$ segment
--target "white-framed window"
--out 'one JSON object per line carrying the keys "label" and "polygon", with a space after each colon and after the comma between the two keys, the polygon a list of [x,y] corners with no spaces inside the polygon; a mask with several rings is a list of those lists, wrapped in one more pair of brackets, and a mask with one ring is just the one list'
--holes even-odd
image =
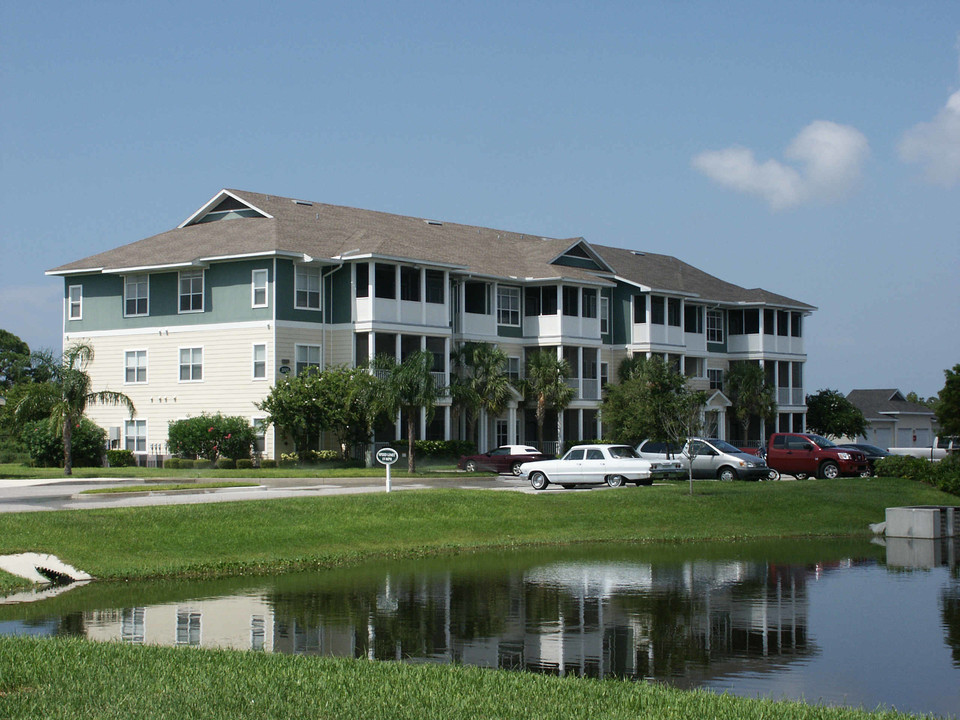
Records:
{"label": "white-framed window", "polygon": [[251,285],[252,299],[252,307],[259,308],[268,306],[268,269],[254,269],[252,272],[252,281]]}
{"label": "white-framed window", "polygon": [[609,382],[609,364],[606,362],[600,362],[600,379],[601,389],[607,386]]}
{"label": "white-framed window", "polygon": [[203,312],[204,307],[203,299],[204,295],[204,270],[195,270],[183,271],[179,273],[179,313]]}
{"label": "white-framed window", "polygon": [[321,349],[319,345],[295,345],[296,367],[296,374],[299,375],[307,368],[313,366],[320,368],[320,355]]}
{"label": "white-framed window", "polygon": [[520,288],[500,285],[497,290],[497,314],[498,324],[501,325],[520,327]]}
{"label": "white-framed window", "polygon": [[601,334],[608,334],[610,331],[610,304],[609,306],[610,301],[608,297],[602,294],[601,293],[599,300],[600,326],[600,330]]}
{"label": "white-framed window", "polygon": [[145,274],[138,274],[136,275],[129,275],[124,278],[124,317],[130,317],[148,315],[149,311],[148,297],[149,293],[149,275]]}
{"label": "white-framed window", "polygon": [[495,428],[496,444],[498,447],[504,445],[509,444],[508,425],[507,420],[500,420],[496,420]]}
{"label": "white-framed window", "polygon": [[201,613],[181,610],[177,614],[176,645],[200,646],[201,642]]}
{"label": "white-framed window", "polygon": [[147,433],[146,420],[132,419],[134,420],[126,420],[124,426],[124,448],[135,453],[145,453],[147,449]]}
{"label": "white-framed window", "polygon": [[707,370],[707,377],[709,381],[709,388],[712,390],[723,390],[723,370],[711,368]]}
{"label": "white-framed window", "polygon": [[298,266],[295,275],[295,308],[300,309],[319,310],[321,306],[320,301],[320,268]]}
{"label": "white-framed window", "polygon": [[78,320],[82,319],[82,285],[71,285],[68,289],[68,320]]}
{"label": "white-framed window", "polygon": [[254,430],[254,452],[261,455],[265,450],[265,439],[267,427],[266,419],[262,417],[252,418],[252,426]]}
{"label": "white-framed window", "polygon": [[252,375],[253,379],[266,379],[267,375],[267,348],[266,344],[253,344]]}
{"label": "white-framed window", "polygon": [[520,357],[507,357],[507,362],[506,373],[511,382],[516,382],[520,380]]}
{"label": "white-framed window", "polygon": [[147,383],[147,350],[131,350],[125,352],[125,373],[124,382],[127,384],[142,383]]}
{"label": "white-framed window", "polygon": [[202,381],[203,377],[203,348],[179,348],[179,379],[181,382]]}
{"label": "white-framed window", "polygon": [[686,377],[693,378],[700,378],[705,377],[704,371],[705,363],[705,359],[701,357],[685,356],[683,360],[684,374]]}
{"label": "white-framed window", "polygon": [[713,343],[722,343],[724,340],[723,317],[723,311],[716,309],[707,310],[706,318],[707,332],[707,341]]}

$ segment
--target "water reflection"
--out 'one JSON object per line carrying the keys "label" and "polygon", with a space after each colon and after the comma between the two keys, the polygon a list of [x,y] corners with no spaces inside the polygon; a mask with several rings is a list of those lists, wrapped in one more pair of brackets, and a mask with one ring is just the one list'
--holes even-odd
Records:
{"label": "water reflection", "polygon": [[[959,557],[953,549],[881,547],[858,541],[836,544],[799,543],[777,546],[695,546],[676,548],[606,548],[447,559],[258,581],[236,580],[208,584],[178,583],[113,587],[124,596],[111,598],[109,585],[94,583],[71,594],[27,605],[0,607],[0,631],[82,635],[97,640],[421,662],[458,663],[563,675],[663,680],[681,687],[711,687],[739,693],[809,698],[874,707],[881,703],[921,712],[960,713],[960,585],[956,564],[945,570],[939,560]],[[866,627],[870,637],[848,641],[868,649],[878,634],[926,639],[921,658],[910,658],[902,644],[891,646],[899,655],[893,679],[877,672],[869,654],[852,662],[836,650],[835,627],[854,626],[852,612],[862,619],[891,598],[890,583],[906,583],[917,607],[894,607],[899,627]],[[845,687],[824,690],[840,663],[844,672],[859,664],[864,674],[853,697]],[[892,697],[887,693],[916,667],[919,701],[904,690]],[[942,622],[931,629],[927,602],[938,604]],[[904,561],[920,558],[912,567],[928,569],[903,570]]]}

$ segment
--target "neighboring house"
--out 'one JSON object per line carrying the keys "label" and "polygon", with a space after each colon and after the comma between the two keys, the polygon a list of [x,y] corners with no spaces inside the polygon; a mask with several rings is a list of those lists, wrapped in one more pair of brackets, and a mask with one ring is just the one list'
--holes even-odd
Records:
{"label": "neighboring house", "polygon": [[[817,308],[761,289],[745,289],[723,281],[672,257],[595,245],[581,238],[557,239],[224,189],[175,229],[47,271],[64,279],[64,345],[85,341],[96,348],[90,373],[96,387],[121,390],[134,400],[139,414],[132,421],[118,408],[93,406],[87,414],[108,430],[113,445],[140,453],[163,454],[168,422],[207,411],[247,417],[256,425],[264,416],[256,407],[278,378],[299,373],[307,366],[361,365],[382,352],[401,359],[421,348],[434,353],[437,384],[449,384],[451,351],[461,342],[495,342],[507,353],[511,378],[522,378],[526,355],[545,348],[568,360],[575,399],[565,411],[548,419],[547,431],[552,451],[562,441],[603,436],[598,414],[603,386],[629,354],[659,355],[675,365],[697,387],[711,392],[707,418],[711,434],[726,437],[730,427],[722,379],[732,360],[760,361],[778,394],[778,429],[803,430],[805,416],[803,319]],[[502,415],[480,423],[480,447],[528,442],[536,438],[536,418],[517,395]],[[422,419],[419,438],[446,439],[462,437],[463,425],[444,399],[430,424]],[[263,431],[262,451],[272,457],[284,449],[272,428]],[[393,433],[377,440],[392,440],[406,429],[399,422]]]}
{"label": "neighboring house", "polygon": [[865,436],[856,440],[884,448],[895,447],[931,447],[938,430],[938,424],[934,411],[922,404],[907,401],[904,395],[897,389],[854,389],[847,395],[847,399],[862,412],[869,423]]}

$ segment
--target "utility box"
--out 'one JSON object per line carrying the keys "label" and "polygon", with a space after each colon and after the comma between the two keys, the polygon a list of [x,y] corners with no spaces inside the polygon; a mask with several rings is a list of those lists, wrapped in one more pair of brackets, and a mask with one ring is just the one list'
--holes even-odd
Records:
{"label": "utility box", "polygon": [[960,507],[942,506],[907,506],[886,509],[886,520],[885,535],[889,537],[935,539],[960,536]]}

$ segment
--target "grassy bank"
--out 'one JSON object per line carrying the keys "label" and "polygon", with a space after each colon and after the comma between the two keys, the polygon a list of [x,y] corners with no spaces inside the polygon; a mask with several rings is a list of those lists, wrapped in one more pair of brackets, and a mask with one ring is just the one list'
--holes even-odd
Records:
{"label": "grassy bank", "polygon": [[848,480],[771,483],[699,483],[692,497],[684,484],[646,488],[599,489],[580,493],[551,490],[538,494],[458,490],[405,491],[383,494],[209,504],[0,515],[0,554],[29,551],[50,552],[99,578],[143,578],[163,576],[223,576],[336,566],[376,557],[404,557],[456,550],[555,543],[677,541],[867,534],[869,523],[882,520],[887,506],[922,504],[956,504],[957,498],[905,479]]}
{"label": "grassy bank", "polygon": [[629,718],[633,720],[672,718],[779,718],[783,720],[849,720],[911,717],[896,713],[882,713],[724,696],[702,691],[680,691],[653,684],[563,678],[512,672],[496,672],[464,666],[427,666],[230,651],[190,650],[91,643],[69,638],[44,639],[0,638],[3,672],[0,678],[0,716],[13,719],[38,718],[285,718],[507,718],[514,720],[549,718]]}

